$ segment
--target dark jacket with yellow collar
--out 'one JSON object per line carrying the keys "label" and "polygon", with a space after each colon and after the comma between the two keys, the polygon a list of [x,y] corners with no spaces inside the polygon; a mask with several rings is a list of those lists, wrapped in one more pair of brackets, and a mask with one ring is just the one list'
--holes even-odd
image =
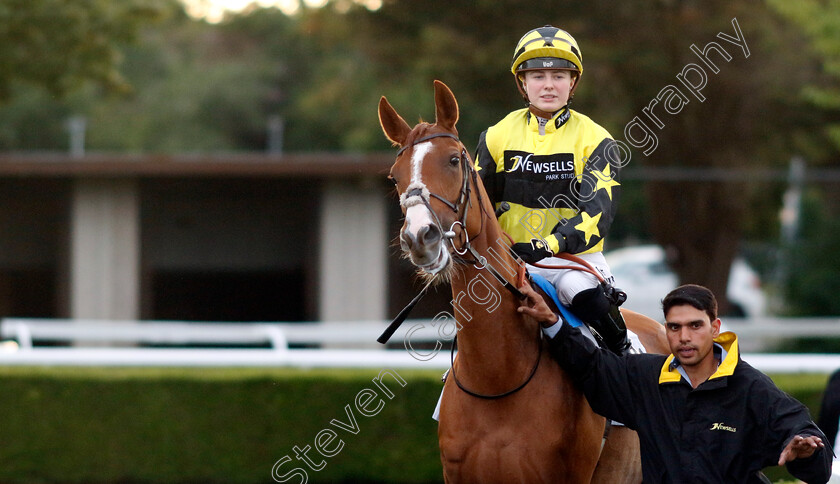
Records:
{"label": "dark jacket with yellow collar", "polygon": [[817,435],[826,443],[826,448],[817,450],[811,458],[795,460],[787,464],[788,471],[798,478],[811,484],[828,482],[832,454],[828,441],[818,427],[813,423],[806,407],[776,387],[771,379],[740,359],[736,334],[724,332],[716,340],[727,352],[717,371],[708,380],[693,388],[672,365],[674,356],[644,354],[621,357],[596,347],[575,328],[565,324],[551,342],[552,354],[569,372],[583,391],[594,410],[601,415],[622,422],[639,433],[644,483],[728,483],[739,484],[764,482],[757,475],[763,468],[775,465],[786,444],[794,435]]}

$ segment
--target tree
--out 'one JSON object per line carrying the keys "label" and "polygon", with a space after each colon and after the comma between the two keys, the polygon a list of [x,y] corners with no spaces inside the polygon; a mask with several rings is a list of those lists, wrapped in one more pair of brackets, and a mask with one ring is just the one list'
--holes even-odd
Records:
{"label": "tree", "polygon": [[[720,297],[722,314],[729,310],[725,296],[730,266],[739,249],[745,222],[763,216],[754,201],[767,190],[742,177],[720,176],[704,180],[699,176],[719,170],[737,170],[781,165],[790,158],[783,154],[802,111],[795,108],[794,92],[798,80],[794,75],[779,76],[780,72],[808,73],[807,63],[792,51],[776,44],[784,37],[788,48],[798,37],[761,4],[722,2],[649,2],[642,8],[644,16],[635,11],[640,5],[618,9],[601,31],[615,31],[615,39],[636,37],[633,42],[611,44],[610,64],[633,108],[632,119],[618,136],[636,147],[629,168],[649,166],[674,169],[679,179],[646,183],[650,207],[658,207],[650,225],[655,240],[666,248],[681,283],[697,283],[707,286]],[[671,113],[665,111],[667,95],[673,95]],[[768,207],[778,206],[774,199]],[[655,114],[655,121],[645,110]]]}
{"label": "tree", "polygon": [[[840,227],[836,215],[840,202],[840,198],[832,185],[814,184],[805,190],[795,246],[785,247],[784,256],[790,269],[786,273],[785,287],[787,299],[786,309],[789,314],[799,316],[835,315],[840,313],[840,305],[836,296],[840,288],[840,282],[836,276],[840,266],[831,254],[835,254],[840,246]],[[767,3],[783,17],[794,23],[808,40],[807,48],[817,59],[817,80],[804,85],[796,91],[808,110],[816,113],[818,122],[810,126],[825,142],[814,147],[802,147],[810,165],[838,165],[840,159],[840,90],[837,86],[840,79],[840,38],[836,35],[840,28],[840,0],[804,0],[797,2],[771,0]],[[836,351],[836,340],[833,348],[818,345],[824,351]],[[809,345],[813,348],[815,342],[811,341]]]}
{"label": "tree", "polygon": [[810,105],[826,113],[826,122],[819,127],[833,143],[835,151],[840,149],[840,90],[837,83],[840,78],[840,38],[837,34],[840,29],[840,0],[804,0],[796,2],[786,2],[782,0],[769,0],[770,7],[799,27],[809,40],[809,48],[815,53],[821,64],[819,70],[822,75],[818,81],[804,85],[799,92],[803,99]]}
{"label": "tree", "polygon": [[264,150],[266,143],[266,118],[273,114],[289,115],[291,100],[296,98],[293,89],[307,81],[306,64],[296,60],[312,43],[297,31],[298,22],[275,9],[261,9],[230,17],[222,23],[211,24],[188,17],[177,3],[169,13],[139,27],[132,43],[120,46],[121,61],[118,67],[124,83],[131,86],[130,91],[118,96],[108,94],[93,82],[80,82],[78,88],[59,98],[33,84],[13,83],[11,96],[0,111],[0,149],[26,150],[63,149],[66,143],[63,120],[72,115],[82,115],[87,119],[86,148],[91,151],[171,152],[196,151]]}
{"label": "tree", "polygon": [[134,39],[140,25],[162,15],[169,0],[76,0],[72,2],[61,0],[4,0],[0,5],[0,102],[7,99],[15,82],[31,83],[45,87],[56,95],[63,95],[80,85],[84,80],[91,80],[109,90],[124,91],[128,89],[127,81],[119,74],[118,66],[121,58],[119,46]]}

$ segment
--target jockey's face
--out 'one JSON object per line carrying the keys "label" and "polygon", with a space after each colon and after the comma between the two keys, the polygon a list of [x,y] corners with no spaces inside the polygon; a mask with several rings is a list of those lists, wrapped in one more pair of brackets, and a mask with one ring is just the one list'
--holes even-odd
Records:
{"label": "jockey's face", "polygon": [[565,70],[534,70],[524,72],[523,87],[531,104],[540,109],[547,112],[553,113],[559,110],[567,104],[573,83],[573,77],[571,71]]}

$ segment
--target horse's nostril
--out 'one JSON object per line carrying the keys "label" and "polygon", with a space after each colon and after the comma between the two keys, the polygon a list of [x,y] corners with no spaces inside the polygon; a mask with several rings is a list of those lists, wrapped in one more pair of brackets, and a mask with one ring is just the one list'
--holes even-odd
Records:
{"label": "horse's nostril", "polygon": [[427,246],[435,244],[439,241],[441,237],[441,233],[439,229],[436,225],[427,225],[421,229],[418,233],[418,240],[423,244]]}

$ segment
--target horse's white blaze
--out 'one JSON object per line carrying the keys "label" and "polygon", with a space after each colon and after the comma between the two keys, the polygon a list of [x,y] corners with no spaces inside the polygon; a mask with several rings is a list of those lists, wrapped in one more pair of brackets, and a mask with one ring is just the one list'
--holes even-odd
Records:
{"label": "horse's white blaze", "polygon": [[406,209],[405,224],[405,228],[404,230],[416,238],[419,230],[423,227],[428,226],[434,223],[431,214],[425,205],[421,204],[416,204]]}
{"label": "horse's white blaze", "polygon": [[[413,146],[411,162],[411,178],[410,183],[402,198],[401,203],[406,210],[405,225],[404,230],[413,236],[416,237],[420,228],[430,225],[434,223],[432,215],[424,203],[422,203],[424,199],[428,200],[429,194],[428,190],[422,180],[422,166],[423,160],[427,154],[431,151],[433,146],[430,140]],[[421,189],[421,195],[414,195],[405,199],[405,194],[415,189]]]}
{"label": "horse's white blaze", "polygon": [[422,171],[422,162],[425,157],[432,149],[432,144],[430,140],[425,142],[421,143],[414,146],[411,163],[412,163],[412,178],[411,180],[412,184],[418,184],[423,185],[421,169]]}

